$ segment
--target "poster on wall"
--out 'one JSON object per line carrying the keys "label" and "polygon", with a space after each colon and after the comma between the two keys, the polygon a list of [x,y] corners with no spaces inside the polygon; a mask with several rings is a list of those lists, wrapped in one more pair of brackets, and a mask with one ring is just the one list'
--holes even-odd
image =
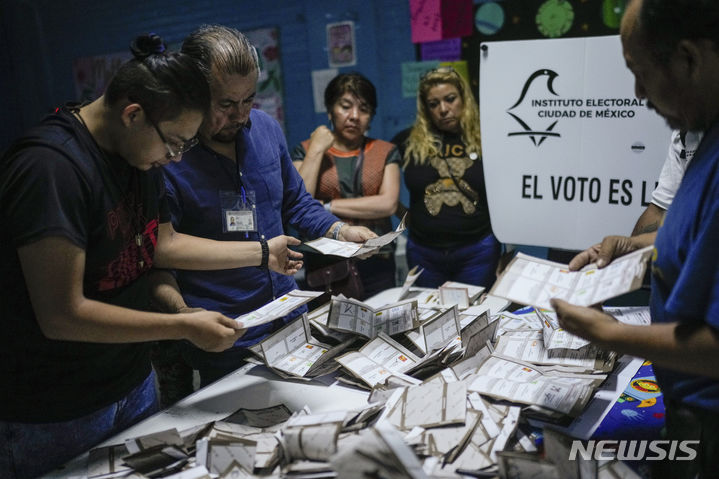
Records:
{"label": "poster on wall", "polygon": [[254,107],[263,111],[278,121],[285,131],[285,118],[283,104],[283,91],[279,37],[279,28],[270,28],[256,29],[243,32],[256,48],[260,62],[260,74],[258,79]]}
{"label": "poster on wall", "polygon": [[647,101],[635,98],[633,76],[624,63],[619,36],[604,37],[494,42],[484,43],[480,55],[480,105],[483,163],[491,221],[495,234],[501,242],[578,250],[586,248],[610,234],[629,235],[637,219],[649,202],[668,149],[670,130],[661,117],[647,108]]}
{"label": "poster on wall", "polygon": [[330,68],[345,67],[355,65],[357,61],[356,56],[356,50],[354,30],[354,21],[345,21],[342,22],[327,24],[327,41],[328,61]]}
{"label": "poster on wall", "polygon": [[[283,86],[282,82],[281,59],[279,43],[279,28],[273,27],[245,31],[243,32],[257,49],[260,66],[260,73],[257,84],[257,91],[253,107],[262,110],[277,120],[284,130]],[[77,101],[91,101],[102,95],[109,81],[122,64],[131,58],[130,52],[118,52],[109,54],[77,58],[73,62],[73,75]],[[181,43],[167,44],[170,51],[180,51]]]}
{"label": "poster on wall", "polygon": [[122,64],[131,58],[131,53],[128,51],[102,55],[78,58],[73,61],[73,76],[75,84],[75,96],[78,102],[91,101],[102,95],[109,81]]}

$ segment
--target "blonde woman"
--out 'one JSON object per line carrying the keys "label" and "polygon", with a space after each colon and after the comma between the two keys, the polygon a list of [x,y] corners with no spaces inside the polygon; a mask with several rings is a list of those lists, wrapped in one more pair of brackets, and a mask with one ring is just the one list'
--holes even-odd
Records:
{"label": "blonde woman", "polygon": [[421,79],[418,91],[416,120],[408,138],[404,155],[404,179],[410,194],[410,220],[407,258],[409,267],[418,265],[425,270],[416,283],[421,286],[436,287],[449,280],[490,287],[495,278],[495,271],[500,255],[500,245],[492,233],[484,183],[480,144],[479,112],[468,83],[452,68],[446,67],[429,71]]}

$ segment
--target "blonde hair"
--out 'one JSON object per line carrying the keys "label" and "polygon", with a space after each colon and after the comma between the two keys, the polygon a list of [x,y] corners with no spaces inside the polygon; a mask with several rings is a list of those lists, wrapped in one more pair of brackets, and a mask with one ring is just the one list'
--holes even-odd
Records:
{"label": "blonde hair", "polygon": [[461,136],[467,153],[481,154],[481,145],[479,115],[478,106],[474,99],[468,82],[451,67],[444,67],[428,71],[421,79],[418,87],[417,104],[417,116],[407,141],[408,145],[404,155],[404,167],[412,160],[417,164],[424,164],[428,159],[439,155],[442,133],[432,122],[426,102],[429,91],[434,87],[441,84],[449,84],[454,86],[458,91],[463,103],[463,110],[460,118]]}

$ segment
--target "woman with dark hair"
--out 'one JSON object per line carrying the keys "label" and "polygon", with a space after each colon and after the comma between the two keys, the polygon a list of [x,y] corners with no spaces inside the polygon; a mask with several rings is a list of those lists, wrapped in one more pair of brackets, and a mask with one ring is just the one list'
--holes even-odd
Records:
{"label": "woman with dark hair", "polygon": [[417,117],[406,144],[404,156],[404,179],[410,194],[409,221],[409,235],[406,254],[409,268],[418,265],[425,270],[415,283],[419,286],[435,288],[449,280],[490,287],[495,279],[495,272],[500,255],[500,245],[494,236],[491,228],[482,168],[478,106],[473,98],[468,82],[450,67],[443,67],[426,73],[420,80],[417,101]]}
{"label": "woman with dark hair", "polygon": [[215,269],[257,265],[293,275],[299,265],[286,247],[299,241],[282,236],[260,243],[215,242],[173,232],[163,195],[161,165],[180,160],[182,154],[196,143],[196,134],[209,103],[209,85],[193,60],[181,54],[168,54],[160,37],[151,34],[138,37],[131,46],[134,58],[120,67],[103,96],[88,105],[61,107],[12,146],[0,162],[0,316],[4,332],[0,341],[0,438],[0,471],[8,478],[35,477],[59,465],[157,410],[157,401],[149,358],[149,340],[186,339],[209,351],[221,351],[231,346],[244,331],[241,324],[216,312],[203,311],[172,315],[149,312],[150,286],[147,275],[152,266],[164,268]]}
{"label": "woman with dark hair", "polygon": [[[360,73],[339,74],[326,87],[324,97],[331,128],[322,125],[314,130],[310,138],[296,147],[291,154],[293,161],[304,181],[307,191],[315,198],[324,203],[326,209],[347,223],[366,226],[381,236],[391,230],[390,216],[396,211],[400,186],[400,157],[395,146],[388,142],[365,136],[377,107],[375,86]],[[356,263],[345,261],[351,274],[356,267],[362,286],[359,291],[337,289],[337,284],[322,284],[321,289],[329,288],[362,299],[395,285],[395,267],[393,246],[389,245],[374,256]],[[341,271],[328,265],[317,255],[306,255],[308,284],[313,288],[312,277],[331,279],[332,271]]]}

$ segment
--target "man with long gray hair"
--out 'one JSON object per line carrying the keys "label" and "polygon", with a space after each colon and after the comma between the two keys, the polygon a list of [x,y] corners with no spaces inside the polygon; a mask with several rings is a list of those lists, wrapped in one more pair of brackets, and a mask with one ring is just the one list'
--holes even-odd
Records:
{"label": "man with long gray hair", "polygon": [[[260,65],[255,49],[241,32],[227,27],[214,25],[201,27],[189,35],[183,43],[182,52],[197,60],[208,79],[211,91],[211,106],[199,131],[200,146],[185,154],[183,164],[174,164],[165,169],[167,191],[174,227],[181,232],[196,232],[216,240],[255,241],[276,236],[288,224],[310,239],[325,236],[343,240],[361,242],[376,236],[368,228],[345,225],[306,192],[303,181],[292,164],[281,127],[269,115],[253,108]],[[188,308],[204,308],[235,317],[254,310],[297,287],[293,278],[279,275],[265,269],[251,267],[212,272],[176,271],[178,287],[165,287],[165,309],[178,311]],[[301,308],[276,322],[252,328],[230,349],[222,353],[207,353],[187,343],[180,345],[184,359],[200,372],[201,386],[205,385],[240,367],[250,352],[246,349],[306,310]]]}

